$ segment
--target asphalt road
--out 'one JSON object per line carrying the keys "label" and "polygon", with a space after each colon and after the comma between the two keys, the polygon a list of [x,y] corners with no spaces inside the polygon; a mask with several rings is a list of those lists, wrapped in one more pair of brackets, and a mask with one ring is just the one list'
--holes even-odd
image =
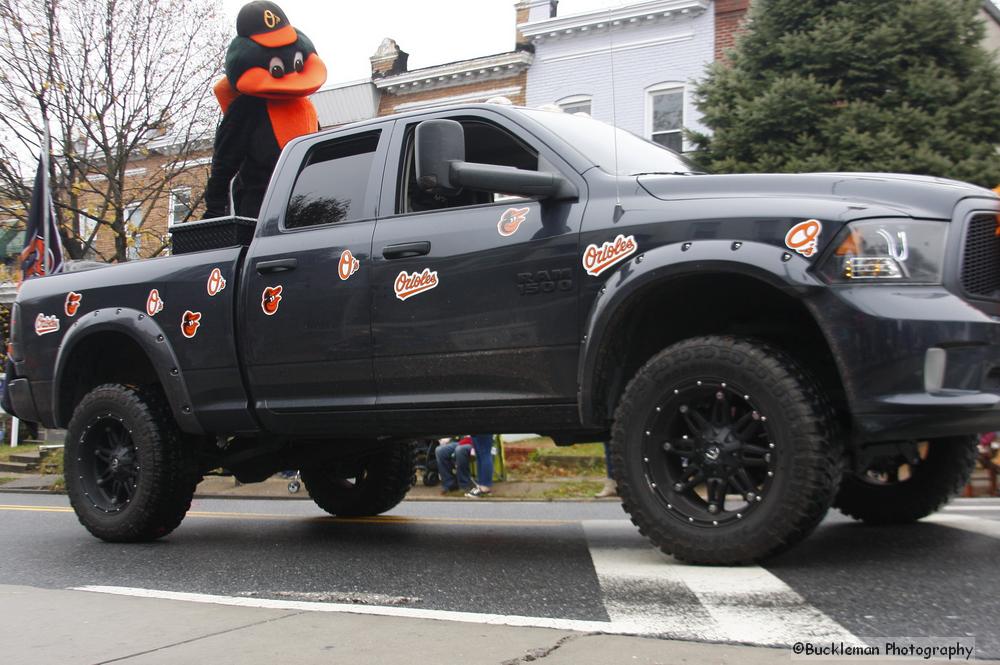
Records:
{"label": "asphalt road", "polygon": [[1000,658],[1000,500],[960,500],[930,520],[905,527],[877,528],[858,525],[833,512],[807,541],[763,567],[707,568],[682,565],[650,548],[614,503],[407,502],[382,518],[348,521],[330,519],[309,501],[198,500],[177,532],[157,543],[127,546],[107,544],[90,537],[77,522],[63,495],[0,494],[0,584],[47,589],[82,589],[94,592],[259,607],[309,609],[361,608],[370,614],[464,621],[527,626],[723,643],[787,646],[801,639],[851,640],[890,637],[974,637],[977,658]]}

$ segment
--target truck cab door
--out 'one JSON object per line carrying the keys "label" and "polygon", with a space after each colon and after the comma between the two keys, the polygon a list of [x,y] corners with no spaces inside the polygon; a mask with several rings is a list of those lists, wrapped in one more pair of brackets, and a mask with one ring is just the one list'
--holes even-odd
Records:
{"label": "truck cab door", "polygon": [[464,191],[451,198],[427,194],[417,185],[414,142],[416,125],[432,117],[458,120],[464,128],[467,160],[473,162],[529,169],[556,169],[584,188],[583,180],[539,141],[503,115],[486,112],[472,116],[458,112],[442,112],[397,122],[383,186],[381,210],[374,238],[372,264],[374,361],[381,423],[391,422],[385,411],[426,407],[512,407],[575,402],[578,349],[578,236],[584,205],[579,201],[541,201],[496,193]]}
{"label": "truck cab door", "polygon": [[247,379],[256,413],[267,431],[288,434],[333,434],[365,430],[365,411],[373,406],[375,391],[372,366],[370,300],[371,245],[390,124],[295,144],[279,162],[258,232],[250,248],[242,281],[240,314]]}

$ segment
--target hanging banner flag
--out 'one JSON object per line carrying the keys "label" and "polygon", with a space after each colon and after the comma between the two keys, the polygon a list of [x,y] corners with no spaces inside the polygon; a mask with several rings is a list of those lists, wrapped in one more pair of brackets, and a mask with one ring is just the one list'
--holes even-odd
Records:
{"label": "hanging banner flag", "polygon": [[33,188],[26,226],[25,244],[20,256],[22,279],[56,273],[61,270],[63,259],[62,250],[49,187],[47,161],[44,154],[40,157]]}

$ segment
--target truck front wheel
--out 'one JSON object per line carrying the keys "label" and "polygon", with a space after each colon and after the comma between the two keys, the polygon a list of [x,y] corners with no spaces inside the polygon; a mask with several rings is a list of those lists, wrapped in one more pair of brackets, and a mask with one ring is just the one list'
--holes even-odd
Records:
{"label": "truck front wheel", "polygon": [[787,548],[808,535],[822,519],[833,500],[841,474],[842,443],[836,433],[834,414],[819,389],[790,357],[764,344],[724,337],[705,337],[687,340],[666,348],[647,362],[627,386],[616,411],[611,444],[613,469],[623,507],[643,534],[664,552],[691,563],[729,565],[759,560]]}
{"label": "truck front wheel", "polygon": [[411,443],[391,446],[378,454],[353,461],[347,461],[301,470],[301,478],[310,496],[319,507],[333,515],[343,517],[356,517],[376,515],[390,510],[403,500],[415,480],[414,458]]}
{"label": "truck front wheel", "polygon": [[168,534],[180,524],[189,508],[198,481],[196,455],[190,441],[178,430],[163,394],[156,388],[142,389],[116,384],[106,384],[94,388],[77,405],[67,429],[64,464],[66,488],[71,504],[81,523],[96,537],[111,542],[135,542],[150,541]]}
{"label": "truck front wheel", "polygon": [[934,513],[966,485],[974,469],[977,455],[977,441],[975,436],[958,436],[927,441],[883,445],[881,454],[873,455],[861,465],[865,468],[844,476],[834,504],[846,515],[873,524],[899,524],[913,522]]}

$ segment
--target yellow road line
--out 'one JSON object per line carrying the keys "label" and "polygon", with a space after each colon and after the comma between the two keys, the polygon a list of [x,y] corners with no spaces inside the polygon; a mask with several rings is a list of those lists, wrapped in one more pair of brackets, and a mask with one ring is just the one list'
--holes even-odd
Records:
{"label": "yellow road line", "polygon": [[[424,517],[382,516],[351,518],[340,518],[329,516],[322,516],[196,511],[189,511],[186,516],[198,518],[257,520],[284,520],[288,521],[303,520],[326,522],[337,524],[349,523],[391,525],[424,524],[498,526],[559,526],[579,523],[574,520],[541,519],[473,518]],[[72,508],[53,506],[39,506],[8,504],[0,504],[0,511],[72,513]]]}

